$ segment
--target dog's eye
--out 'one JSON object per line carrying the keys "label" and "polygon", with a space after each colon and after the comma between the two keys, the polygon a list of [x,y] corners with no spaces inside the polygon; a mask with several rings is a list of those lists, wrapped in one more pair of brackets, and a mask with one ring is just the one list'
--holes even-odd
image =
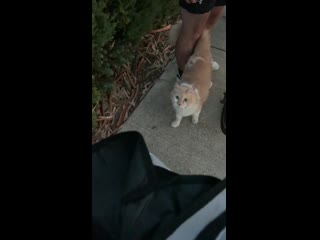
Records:
{"label": "dog's eye", "polygon": [[184,99],[184,102],[187,102],[187,99]]}
{"label": "dog's eye", "polygon": [[176,97],[177,101],[179,98],[177,95]]}

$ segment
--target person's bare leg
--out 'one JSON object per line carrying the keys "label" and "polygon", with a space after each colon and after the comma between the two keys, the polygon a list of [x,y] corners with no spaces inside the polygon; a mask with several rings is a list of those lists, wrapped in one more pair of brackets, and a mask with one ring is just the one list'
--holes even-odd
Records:
{"label": "person's bare leg", "polygon": [[203,14],[192,14],[185,10],[186,9],[181,9],[182,25],[181,31],[177,40],[175,53],[178,67],[180,71],[183,71],[184,67],[192,53],[195,45],[197,41],[200,37],[206,27],[206,26],[210,12]]}
{"label": "person's bare leg", "polygon": [[223,14],[224,6],[217,6],[213,8],[210,13],[209,17],[207,21],[206,28],[208,29],[212,29],[216,24],[222,15]]}
{"label": "person's bare leg", "polygon": [[[212,29],[216,24],[222,15],[223,14],[224,6],[215,6],[211,11],[207,21],[206,28],[208,29]],[[217,71],[220,67],[218,63],[214,60],[212,60],[212,67],[213,71]]]}

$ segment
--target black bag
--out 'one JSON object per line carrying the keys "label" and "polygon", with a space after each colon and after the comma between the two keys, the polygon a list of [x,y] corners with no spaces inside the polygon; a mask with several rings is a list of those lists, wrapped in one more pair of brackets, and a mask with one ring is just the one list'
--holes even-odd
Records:
{"label": "black bag", "polygon": [[146,239],[150,240],[165,239],[179,240],[198,239],[225,239],[226,223],[225,213],[226,182],[210,176],[186,176],[177,174],[162,167],[154,165],[143,138],[138,132],[126,132],[108,138],[94,145],[92,151],[92,233],[93,239],[135,240]]}

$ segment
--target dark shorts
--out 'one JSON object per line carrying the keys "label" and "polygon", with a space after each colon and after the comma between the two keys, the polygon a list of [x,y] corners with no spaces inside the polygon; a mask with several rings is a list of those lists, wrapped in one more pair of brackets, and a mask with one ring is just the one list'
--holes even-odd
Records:
{"label": "dark shorts", "polygon": [[186,3],[186,1],[184,0],[179,0],[180,4],[181,7],[186,10],[190,13],[195,14],[202,14],[206,13],[210,11],[216,6],[225,6],[226,4],[226,0],[197,0],[197,3],[191,4]]}

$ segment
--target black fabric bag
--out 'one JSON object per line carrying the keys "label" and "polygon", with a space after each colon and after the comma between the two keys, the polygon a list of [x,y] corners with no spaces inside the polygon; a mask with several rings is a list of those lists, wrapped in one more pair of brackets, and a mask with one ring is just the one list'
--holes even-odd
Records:
{"label": "black fabric bag", "polygon": [[205,176],[184,176],[154,165],[143,138],[138,132],[126,132],[108,138],[94,145],[92,151],[92,239],[136,240],[179,239],[221,239],[225,234],[225,204],[226,182],[213,177]]}

